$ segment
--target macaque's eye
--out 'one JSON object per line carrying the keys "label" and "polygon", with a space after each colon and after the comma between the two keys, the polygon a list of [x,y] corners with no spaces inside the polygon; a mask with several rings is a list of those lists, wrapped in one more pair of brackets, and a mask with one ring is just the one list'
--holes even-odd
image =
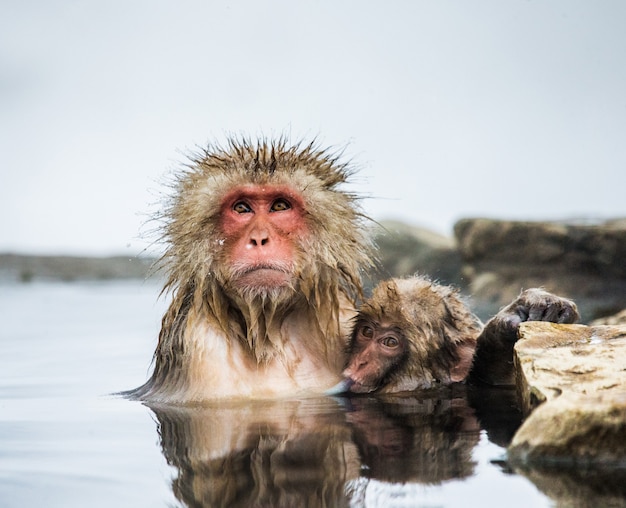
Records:
{"label": "macaque's eye", "polygon": [[287,210],[291,208],[291,204],[286,200],[281,198],[279,198],[272,203],[271,210],[273,212],[283,211]]}
{"label": "macaque's eye", "polygon": [[233,205],[232,209],[236,212],[241,214],[244,213],[248,213],[252,212],[252,210],[248,204],[246,202],[242,201],[238,201]]}
{"label": "macaque's eye", "polygon": [[374,330],[371,327],[367,326],[363,326],[361,329],[361,333],[364,337],[372,339],[370,338],[372,338],[374,334]]}
{"label": "macaque's eye", "polygon": [[392,348],[392,349],[397,348],[400,344],[400,342],[396,337],[392,336],[388,336],[386,337],[385,337],[380,341],[385,347]]}

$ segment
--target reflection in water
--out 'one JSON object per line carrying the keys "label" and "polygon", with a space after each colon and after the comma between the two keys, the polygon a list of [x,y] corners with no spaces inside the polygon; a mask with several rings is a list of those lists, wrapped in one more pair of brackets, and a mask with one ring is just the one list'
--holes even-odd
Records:
{"label": "reflection in water", "polygon": [[188,506],[348,506],[358,500],[358,485],[370,478],[388,482],[415,482],[429,484],[468,477],[473,474],[472,450],[479,440],[480,424],[463,391],[459,394],[448,390],[444,393],[381,399],[371,397],[331,398],[258,402],[224,403],[192,407],[167,407],[151,406],[158,420],[162,449],[166,459],[178,471],[172,485],[175,497]]}
{"label": "reflection in water", "polygon": [[468,405],[465,398],[437,398],[397,397],[384,400],[355,398],[349,401],[351,407],[346,417],[354,429],[353,436],[365,469],[364,476],[390,482],[402,482],[413,481],[430,484],[452,479],[465,478],[473,473],[474,464],[471,457],[472,450],[478,442],[480,428],[473,411]]}
{"label": "reflection in water", "polygon": [[168,463],[176,467],[178,475],[173,484],[174,495],[188,506],[346,506],[347,502],[343,493],[345,481],[359,474],[358,453],[350,438],[351,430],[333,399],[237,403],[188,408],[152,408],[158,418],[162,449]]}
{"label": "reflection in water", "polygon": [[626,507],[626,467],[610,468],[595,467],[591,468],[582,466],[574,467],[564,467],[560,464],[532,467],[525,466],[515,467],[516,472],[525,476],[535,484],[539,489],[556,502],[557,507],[595,508],[600,507]]}

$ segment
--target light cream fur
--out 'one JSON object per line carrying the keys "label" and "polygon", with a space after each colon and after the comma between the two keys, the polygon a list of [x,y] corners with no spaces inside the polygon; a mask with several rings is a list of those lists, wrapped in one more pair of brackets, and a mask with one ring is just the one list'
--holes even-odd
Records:
{"label": "light cream fur", "polygon": [[[341,188],[351,172],[347,165],[313,144],[289,146],[286,141],[231,139],[226,147],[210,147],[193,157],[187,167],[176,176],[171,197],[159,218],[163,222],[162,235],[167,247],[161,265],[169,276],[164,290],[173,292],[173,300],[164,318],[154,358],[154,372],[146,384],[127,394],[133,397],[151,401],[183,403],[229,397],[265,398],[304,393],[320,393],[337,381],[345,359],[348,321],[353,317],[355,302],[361,293],[361,271],[371,266],[371,245],[363,229],[364,216],[359,211],[356,197]],[[237,287],[231,283],[234,267],[228,256],[228,242],[220,228],[220,214],[223,198],[234,189],[250,184],[261,185],[285,185],[299,195],[304,204],[305,234],[297,239],[290,284],[268,291]]]}

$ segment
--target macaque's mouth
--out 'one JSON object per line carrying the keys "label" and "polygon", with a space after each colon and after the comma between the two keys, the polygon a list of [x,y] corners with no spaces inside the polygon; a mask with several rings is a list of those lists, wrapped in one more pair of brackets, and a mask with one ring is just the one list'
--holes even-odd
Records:
{"label": "macaque's mouth", "polygon": [[286,275],[289,273],[288,271],[278,267],[268,266],[259,266],[250,269],[243,273],[244,276],[249,274],[262,273],[277,273]]}
{"label": "macaque's mouth", "polygon": [[291,271],[291,266],[281,263],[259,263],[257,264],[238,266],[234,266],[233,274],[237,277],[242,277],[252,273],[262,271],[275,272],[279,272],[285,274],[289,274]]}
{"label": "macaque's mouth", "polygon": [[351,393],[361,394],[374,392],[379,386],[367,385],[361,384],[360,382],[356,381],[349,377],[346,377],[334,386],[324,392],[325,395],[331,395],[329,396]]}
{"label": "macaque's mouth", "polygon": [[379,387],[376,385],[365,385],[360,383],[356,381],[350,380],[352,383],[349,390],[351,393],[362,394],[370,393],[375,391]]}
{"label": "macaque's mouth", "polygon": [[324,392],[325,395],[340,395],[349,392],[354,382],[351,378],[344,378],[338,383]]}
{"label": "macaque's mouth", "polygon": [[286,266],[279,264],[259,264],[246,267],[237,271],[236,278],[240,286],[262,288],[274,288],[288,286],[291,281],[291,273]]}

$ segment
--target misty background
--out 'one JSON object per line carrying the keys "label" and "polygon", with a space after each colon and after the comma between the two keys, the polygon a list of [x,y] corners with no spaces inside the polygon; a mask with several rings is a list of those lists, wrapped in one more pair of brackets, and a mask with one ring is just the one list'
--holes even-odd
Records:
{"label": "misty background", "polygon": [[294,141],[317,138],[320,145],[342,148],[359,170],[350,189],[364,196],[363,210],[376,220],[397,219],[450,235],[453,222],[464,217],[528,219],[604,218],[626,216],[624,194],[626,171],[626,2],[615,0],[504,1],[500,0],[374,1],[144,1],[3,0],[0,9],[0,251],[87,254],[137,254],[151,242],[142,225],[158,205],[166,175],[185,161],[185,152],[233,134],[288,136]]}

